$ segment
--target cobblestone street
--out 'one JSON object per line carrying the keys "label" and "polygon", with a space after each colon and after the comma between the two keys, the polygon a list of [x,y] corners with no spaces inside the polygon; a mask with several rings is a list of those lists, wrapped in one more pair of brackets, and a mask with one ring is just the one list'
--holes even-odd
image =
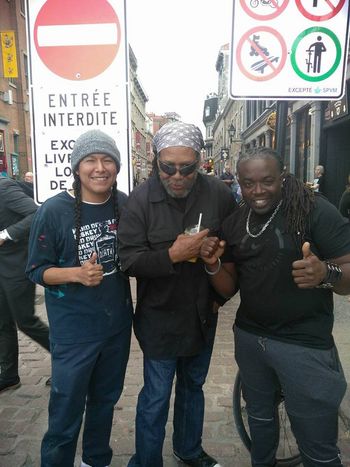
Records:
{"label": "cobblestone street", "polygon": [[[26,336],[20,335],[20,374],[22,385],[19,389],[6,392],[0,395],[0,467],[40,467],[40,443],[47,426],[47,408],[49,393],[49,388],[45,386],[45,381],[50,375],[50,356]],[[239,298],[234,298],[221,309],[215,345],[208,378],[205,386],[206,410],[203,443],[204,448],[218,460],[223,467],[249,467],[250,463],[248,454],[242,443],[234,426],[232,410],[232,389],[237,368],[233,357],[232,334],[232,325]],[[123,394],[116,408],[111,442],[114,453],[111,467],[125,467],[129,458],[133,452],[134,440],[134,421],[137,396],[142,384],[142,354],[133,336],[131,351]],[[336,302],[337,309],[336,316],[335,335],[347,379],[350,380],[350,327],[349,304],[346,297],[337,297]],[[165,467],[175,467],[179,464],[172,458],[171,433],[172,411],[170,411],[166,440],[164,448]],[[341,438],[340,445],[343,453],[344,465],[350,467],[350,438],[343,425],[341,429]],[[45,319],[42,289],[39,289],[37,298],[38,312]],[[343,410],[346,417],[350,417],[349,390],[343,404]],[[80,466],[80,447],[78,448],[76,466]]]}

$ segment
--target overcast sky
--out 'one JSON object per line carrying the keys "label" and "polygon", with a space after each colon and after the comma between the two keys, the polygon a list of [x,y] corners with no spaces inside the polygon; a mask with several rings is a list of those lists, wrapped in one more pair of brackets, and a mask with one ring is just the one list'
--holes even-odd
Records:
{"label": "overcast sky", "polygon": [[127,0],[128,39],[138,61],[138,77],[149,99],[145,111],[160,114],[167,112],[176,112],[181,116],[183,121],[196,124],[203,130],[202,119],[204,100],[209,92],[217,92],[217,75],[215,64],[220,47],[226,43],[230,42],[232,9],[233,0]]}

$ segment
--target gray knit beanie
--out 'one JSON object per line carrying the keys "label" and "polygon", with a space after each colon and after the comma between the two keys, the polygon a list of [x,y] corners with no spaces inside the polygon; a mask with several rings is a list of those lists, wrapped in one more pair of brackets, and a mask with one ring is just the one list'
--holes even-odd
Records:
{"label": "gray knit beanie", "polygon": [[120,153],[113,138],[99,130],[89,130],[78,137],[74,145],[71,155],[71,163],[72,171],[76,170],[81,160],[87,156],[94,153],[99,154],[106,154],[112,157],[116,163],[118,172],[119,172],[121,163],[120,157]]}

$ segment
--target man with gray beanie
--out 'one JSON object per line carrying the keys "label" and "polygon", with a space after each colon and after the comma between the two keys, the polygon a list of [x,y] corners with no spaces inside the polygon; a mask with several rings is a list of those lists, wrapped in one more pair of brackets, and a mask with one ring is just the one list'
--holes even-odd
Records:
{"label": "man with gray beanie", "polygon": [[41,445],[41,467],[73,467],[76,447],[83,416],[85,411],[81,467],[104,467],[110,464],[112,453],[109,443],[115,404],[121,395],[129,352],[132,315],[132,305],[129,282],[120,272],[117,244],[117,234],[120,212],[128,197],[116,188],[116,178],[120,168],[120,154],[114,140],[108,135],[98,130],[90,130],[76,140],[71,156],[71,163],[74,179],[73,190],[61,193],[47,200],[38,210],[34,218],[30,236],[27,272],[31,280],[45,287],[45,297],[49,323],[52,358],[52,384],[49,406],[49,426]]}
{"label": "man with gray beanie", "polygon": [[204,411],[204,397],[202,388],[208,372],[216,328],[218,304],[223,303],[222,298],[215,293],[209,282],[207,273],[202,262],[198,257],[203,239],[208,235],[215,235],[224,219],[235,209],[235,203],[229,190],[220,180],[199,173],[200,155],[203,144],[202,132],[195,125],[178,122],[173,122],[164,125],[154,136],[154,174],[132,192],[121,218],[119,229],[120,247],[119,251],[122,268],[127,274],[137,278],[137,302],[134,323],[134,330],[144,355],[144,384],[138,399],[136,422],[136,452],[129,462],[128,467],[163,467],[162,451],[173,381],[176,374],[176,382],[173,427],[173,442],[174,456],[187,465],[194,467],[214,467],[220,464],[202,449],[202,435]]}

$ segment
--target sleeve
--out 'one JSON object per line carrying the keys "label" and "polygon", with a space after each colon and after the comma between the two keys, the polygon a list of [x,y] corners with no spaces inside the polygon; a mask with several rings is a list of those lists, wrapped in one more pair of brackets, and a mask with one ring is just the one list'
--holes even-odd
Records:
{"label": "sleeve", "polygon": [[345,218],[350,219],[350,190],[348,190],[344,192],[341,198],[339,206],[339,210],[340,212]]}
{"label": "sleeve", "polygon": [[147,217],[144,211],[147,207],[147,202],[137,197],[132,193],[129,198],[128,201],[121,214],[118,231],[119,245],[119,254],[121,262],[122,270],[130,276],[151,278],[171,275],[176,273],[168,253],[168,248],[157,250],[152,250],[147,238]]}
{"label": "sleeve", "polygon": [[6,226],[7,231],[13,241],[19,241],[27,238],[29,233],[34,214],[38,208],[33,199],[26,195],[16,183],[13,183],[4,190],[2,190],[2,196],[4,196],[4,202],[9,210],[23,217],[22,219],[14,224]]}
{"label": "sleeve", "polygon": [[48,211],[45,205],[41,206],[35,215],[32,226],[30,231],[28,253],[28,259],[26,272],[30,280],[33,282],[47,287],[43,279],[44,271],[50,268],[58,266],[58,262],[55,245],[56,241],[55,236],[56,231],[52,223],[48,217]]}
{"label": "sleeve", "polygon": [[350,224],[331,203],[321,196],[316,196],[316,205],[311,217],[311,250],[314,243],[317,250],[316,254],[323,259],[330,259],[339,257],[350,254]]}

